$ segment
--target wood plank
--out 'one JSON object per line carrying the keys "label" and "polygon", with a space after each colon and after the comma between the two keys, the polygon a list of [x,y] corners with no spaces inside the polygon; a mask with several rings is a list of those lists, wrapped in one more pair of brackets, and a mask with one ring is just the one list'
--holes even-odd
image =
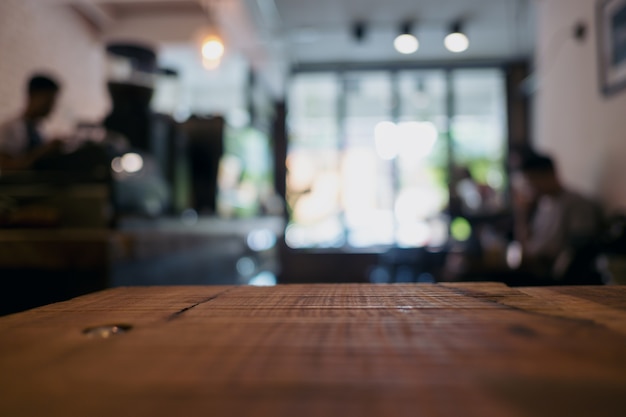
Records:
{"label": "wood plank", "polygon": [[[280,285],[275,287],[165,287],[119,288],[0,318],[0,415],[14,416],[166,416],[179,415],[264,416],[619,416],[626,414],[626,335],[618,329],[626,319],[619,303],[624,288],[594,287],[580,290],[555,288],[512,289],[498,283],[433,285],[401,284],[389,285],[353,284]],[[106,338],[88,337],[83,329],[105,324],[126,324],[133,327],[127,332]],[[603,293],[613,301],[602,306]]]}
{"label": "wood plank", "polygon": [[553,287],[531,287],[514,289],[503,286],[499,287],[491,285],[442,284],[447,287],[456,289],[462,293],[511,307],[534,313],[577,320],[590,320],[599,325],[605,326],[615,331],[626,334],[626,286],[601,286],[597,287],[585,286]]}

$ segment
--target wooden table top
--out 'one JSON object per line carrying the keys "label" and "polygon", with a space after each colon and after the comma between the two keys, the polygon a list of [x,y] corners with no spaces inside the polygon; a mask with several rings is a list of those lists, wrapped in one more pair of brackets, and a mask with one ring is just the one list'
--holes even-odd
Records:
{"label": "wooden table top", "polygon": [[[325,416],[413,416],[595,416],[626,416],[626,286],[510,288],[496,283],[469,283],[461,284],[343,284],[281,285],[273,287],[142,287],[116,288],[0,318],[0,416],[169,416]],[[119,332],[105,326],[117,325]]]}

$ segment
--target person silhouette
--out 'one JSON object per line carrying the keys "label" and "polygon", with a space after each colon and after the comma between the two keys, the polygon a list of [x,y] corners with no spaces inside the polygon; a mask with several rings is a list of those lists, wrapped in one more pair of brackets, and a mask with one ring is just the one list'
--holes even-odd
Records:
{"label": "person silhouette", "polygon": [[7,171],[30,169],[40,160],[48,156],[58,154],[61,148],[62,143],[59,139],[45,140],[39,129],[39,124],[53,111],[60,89],[60,83],[51,76],[40,72],[31,76],[27,84],[27,102],[22,112],[16,117],[11,118],[0,125],[0,170]]}
{"label": "person silhouette", "polygon": [[547,156],[535,154],[524,159],[519,168],[523,180],[518,189],[515,209],[516,213],[515,238],[522,246],[522,270],[535,276],[556,282],[569,280],[565,275],[572,262],[581,257],[582,250],[593,244],[603,230],[604,218],[600,204],[591,199],[566,187],[561,183],[553,160]]}

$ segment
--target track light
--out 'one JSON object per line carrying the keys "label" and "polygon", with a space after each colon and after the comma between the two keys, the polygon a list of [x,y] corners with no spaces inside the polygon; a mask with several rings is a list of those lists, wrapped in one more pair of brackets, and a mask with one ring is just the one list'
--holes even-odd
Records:
{"label": "track light", "polygon": [[459,53],[464,51],[468,49],[469,45],[469,39],[462,31],[460,22],[455,22],[451,27],[450,31],[444,40],[444,44],[446,48],[450,51],[455,53]]}
{"label": "track light", "polygon": [[419,42],[417,38],[411,33],[412,26],[410,22],[406,22],[401,25],[400,35],[397,36],[394,41],[394,46],[396,50],[400,53],[405,54],[411,54],[415,52],[419,47]]}
{"label": "track light", "polygon": [[352,24],[352,35],[355,40],[359,43],[363,42],[365,37],[366,37],[367,31],[367,26],[365,22],[363,21],[358,21]]}

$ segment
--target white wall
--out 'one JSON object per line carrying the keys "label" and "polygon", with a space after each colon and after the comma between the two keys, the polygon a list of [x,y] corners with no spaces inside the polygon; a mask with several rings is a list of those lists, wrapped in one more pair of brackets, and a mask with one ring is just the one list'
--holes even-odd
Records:
{"label": "white wall", "polygon": [[99,121],[107,112],[109,104],[105,81],[105,56],[102,44],[97,35],[71,10],[66,6],[34,0],[1,0],[0,5],[0,120],[10,117],[20,112],[24,104],[24,88],[30,73],[37,70],[45,70],[57,75],[64,86],[56,110],[47,124],[48,131],[53,134],[69,132],[77,121]]}
{"label": "white wall", "polygon": [[[621,210],[626,212],[626,90],[606,98],[600,90],[598,78],[598,54],[596,34],[596,0],[536,0],[538,30],[536,56],[536,69],[538,88],[534,98],[534,141],[537,147],[553,155],[559,164],[562,180],[571,187],[601,200],[609,211]],[[572,34],[576,22],[584,22],[588,29],[587,38],[581,42],[576,41]]]}

